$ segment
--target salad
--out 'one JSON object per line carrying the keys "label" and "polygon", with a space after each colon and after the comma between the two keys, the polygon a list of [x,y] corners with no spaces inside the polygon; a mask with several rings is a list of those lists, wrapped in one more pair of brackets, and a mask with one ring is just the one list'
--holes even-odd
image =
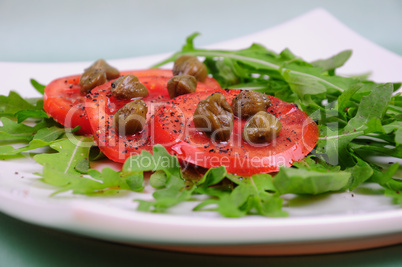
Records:
{"label": "salad", "polygon": [[[47,85],[45,99],[24,99],[14,92],[0,98],[1,123],[0,138],[8,142],[0,147],[0,154],[5,160],[26,151],[49,147],[33,157],[44,168],[38,175],[43,182],[55,186],[54,194],[69,191],[75,194],[98,195],[116,195],[127,189],[141,193],[148,182],[155,190],[152,201],[138,200],[140,211],[162,212],[184,201],[191,201],[200,196],[204,196],[193,210],[214,210],[227,217],[239,217],[247,215],[286,216],[282,208],[286,203],[282,196],[286,194],[314,195],[355,189],[363,183],[375,183],[381,186],[385,194],[393,198],[396,203],[402,203],[400,195],[401,181],[394,177],[399,167],[397,161],[384,168],[367,158],[370,153],[401,158],[401,141],[402,97],[395,92],[401,87],[399,83],[377,84],[364,77],[344,77],[336,75],[336,69],[344,64],[351,55],[351,51],[344,51],[328,59],[308,63],[287,49],[278,54],[257,44],[239,51],[222,51],[196,49],[193,44],[195,34],[188,38],[182,50],[149,70],[123,71],[116,76],[99,78],[104,81],[83,94],[79,81],[83,75],[59,78]],[[234,118],[229,140],[215,140],[206,132],[194,131],[188,134],[184,131],[195,127],[184,125],[193,117],[195,107],[211,95],[219,92],[230,104],[242,92],[250,90],[266,95],[272,105],[265,110],[280,121],[282,129],[269,141],[248,146],[242,132],[249,120]],[[115,79],[122,75],[135,75],[149,92],[138,100],[147,104],[146,117],[149,123],[133,134],[125,135],[115,128],[114,114],[131,101],[112,94],[111,88],[119,87]],[[172,71],[156,68],[177,60],[182,56],[193,56],[203,60],[209,76],[197,81],[195,92],[177,96],[165,89],[173,76]],[[120,171],[109,168],[97,169],[93,162],[106,155],[109,159],[123,163]],[[32,84],[40,93],[45,93],[45,87],[32,79]],[[243,160],[244,165],[234,164],[237,160]],[[17,146],[9,145],[10,141],[21,144]]]}

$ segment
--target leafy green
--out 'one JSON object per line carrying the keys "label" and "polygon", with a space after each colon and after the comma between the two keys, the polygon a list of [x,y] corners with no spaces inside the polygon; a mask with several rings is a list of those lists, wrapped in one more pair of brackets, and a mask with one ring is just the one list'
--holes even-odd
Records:
{"label": "leafy green", "polygon": [[192,188],[187,188],[186,182],[183,178],[180,165],[177,158],[169,154],[163,146],[159,145],[155,145],[153,148],[153,154],[143,150],[140,155],[132,156],[126,160],[123,166],[123,172],[163,171],[166,176],[164,184],[160,183],[158,180],[157,187],[161,189],[155,191],[153,194],[155,201],[149,202],[140,200],[139,210],[146,211],[162,212],[175,205],[190,198],[193,190]]}
{"label": "leafy green", "polygon": [[274,185],[280,194],[292,193],[297,194],[309,194],[314,195],[334,191],[339,191],[343,189],[348,185],[351,174],[352,173],[340,171],[336,172],[320,169],[286,168],[282,167],[274,179]]}
{"label": "leafy green", "polygon": [[327,59],[323,60],[317,60],[311,63],[313,66],[318,67],[322,69],[322,71],[333,71],[338,68],[344,65],[349,58],[350,58],[352,54],[352,50],[345,50]]}
{"label": "leafy green", "polygon": [[[54,193],[55,194],[67,191],[71,191],[75,194],[85,194],[89,195],[100,194],[112,194],[122,190],[143,191],[143,176],[141,172],[127,171],[116,171],[110,168],[104,168],[101,172],[95,169],[90,168],[88,159],[92,141],[92,138],[85,137],[81,137],[74,143],[68,139],[58,141],[49,146],[59,153],[38,154],[34,158],[37,162],[43,165],[43,172],[39,174],[44,182],[61,188]],[[83,173],[89,174],[85,177]]]}
{"label": "leafy green", "polygon": [[[276,189],[272,183],[272,177],[268,174],[260,174],[245,178],[238,177],[228,174],[225,176],[237,185],[229,192],[222,191],[222,193],[214,200],[205,200],[195,207],[195,210],[201,210],[206,206],[213,204],[218,207],[208,210],[215,210],[224,216],[229,217],[241,217],[250,214],[256,214],[273,217],[283,216],[287,216],[286,212],[282,211],[282,204],[283,200],[275,192]],[[223,171],[222,169],[218,171],[223,175]],[[202,190],[205,194],[209,191]]]}
{"label": "leafy green", "polygon": [[22,152],[31,150],[47,146],[55,142],[64,136],[65,130],[61,128],[55,126],[45,127],[50,125],[48,122],[44,121],[33,126],[28,126],[24,124],[15,122],[5,117],[0,119],[3,125],[4,126],[0,126],[0,139],[7,140],[15,140],[25,142],[30,142],[26,145],[17,147],[5,145],[0,146],[0,155],[14,155],[18,154]]}
{"label": "leafy green", "polygon": [[[10,91],[8,96],[0,95],[0,117],[5,116],[14,116],[14,114],[20,111],[24,111],[25,112],[34,110],[38,110],[42,109],[42,103],[43,103],[41,99],[25,99],[21,97],[18,93],[14,91]],[[35,105],[31,102],[33,102],[36,101]]]}
{"label": "leafy green", "polygon": [[53,181],[54,177],[50,174],[48,170],[53,171],[59,173],[61,178],[63,174],[74,176],[79,176],[82,174],[75,169],[77,164],[88,157],[90,146],[82,145],[90,141],[90,139],[83,137],[78,139],[76,145],[68,139],[60,141],[49,146],[60,153],[39,154],[33,158],[39,163],[44,166],[44,173],[48,174],[42,177],[47,183],[57,185],[65,185],[70,181],[67,179],[63,181],[59,179]]}
{"label": "leafy green", "polygon": [[[20,143],[16,146],[6,145],[0,145],[0,155],[7,156],[16,155],[26,151],[48,146],[56,141],[65,137],[64,132],[66,130],[52,119],[51,120],[43,109],[43,99],[31,98],[25,99],[17,93],[13,91],[10,91],[8,96],[0,95],[0,119],[1,123],[0,130],[0,143],[5,141],[10,142],[10,141]],[[39,90],[44,86],[31,79],[32,86]]]}
{"label": "leafy green", "polygon": [[18,123],[8,118],[4,117],[0,119],[1,123],[2,121],[2,126],[0,126],[0,139],[7,140],[21,140],[28,141],[32,140],[34,135],[42,126],[41,124],[33,126],[29,126],[24,124]]}
{"label": "leafy green", "polygon": [[16,112],[15,115],[17,118],[18,123],[20,123],[30,118],[48,118],[47,113],[42,110],[23,110]]}
{"label": "leafy green", "polygon": [[42,84],[41,84],[34,79],[30,79],[30,82],[33,87],[40,93],[43,95],[44,95],[44,91],[46,86]]}

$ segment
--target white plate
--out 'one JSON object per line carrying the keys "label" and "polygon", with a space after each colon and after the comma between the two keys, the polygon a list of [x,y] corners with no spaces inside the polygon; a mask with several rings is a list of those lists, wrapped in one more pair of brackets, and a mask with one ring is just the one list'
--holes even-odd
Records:
{"label": "white plate", "polygon": [[[191,212],[194,203],[184,203],[174,208],[167,214],[158,214],[137,212],[134,198],[151,199],[150,188],[146,187],[147,193],[128,193],[115,197],[94,197],[78,196],[67,193],[53,197],[48,197],[55,189],[39,181],[33,173],[41,171],[41,166],[35,163],[27,153],[25,158],[4,161],[0,161],[0,210],[10,215],[32,223],[106,240],[165,249],[204,253],[247,255],[269,255],[319,253],[351,250],[402,243],[402,209],[392,204],[391,200],[378,193],[377,188],[358,192],[349,192],[325,195],[309,198],[286,196],[290,199],[289,206],[285,208],[291,215],[287,218],[268,218],[257,216],[235,219],[223,218],[213,212]],[[342,73],[359,74],[371,71],[373,80],[380,82],[393,82],[402,80],[402,58],[366,40],[350,30],[325,11],[318,9],[280,26],[248,36],[211,46],[226,49],[242,48],[254,42],[260,43],[276,51],[289,47],[295,54],[300,55],[309,60],[328,57],[344,49],[353,49],[354,53],[348,64],[341,69]],[[0,73],[6,74],[2,77],[0,93],[6,95],[11,88],[26,96],[37,96],[29,84],[29,78],[32,77],[45,84],[57,77],[81,72],[91,62],[63,63],[20,63],[0,62]],[[153,57],[133,58],[110,62],[120,69],[146,68],[167,55],[158,55]]]}

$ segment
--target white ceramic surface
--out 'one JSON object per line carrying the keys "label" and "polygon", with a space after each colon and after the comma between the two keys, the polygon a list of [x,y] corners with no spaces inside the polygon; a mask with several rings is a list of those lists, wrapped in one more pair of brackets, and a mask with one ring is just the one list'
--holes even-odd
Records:
{"label": "white ceramic surface", "polygon": [[[146,187],[146,193],[125,193],[115,197],[87,197],[66,193],[49,198],[54,188],[39,181],[33,173],[40,172],[41,168],[27,153],[25,158],[4,161],[0,161],[0,211],[29,222],[49,227],[106,240],[165,249],[202,253],[255,255],[322,253],[366,248],[402,243],[402,208],[392,204],[391,200],[379,194],[375,194],[377,188],[371,189],[372,194],[349,192],[318,196],[309,198],[286,196],[289,204],[285,209],[291,214],[289,218],[268,218],[257,216],[235,219],[223,218],[213,212],[192,212],[191,209],[196,203],[184,203],[174,208],[167,214],[158,214],[137,212],[134,198],[151,199],[151,187]],[[340,70],[344,74],[359,74],[371,71],[373,80],[381,82],[392,81],[402,81],[402,58],[366,40],[353,32],[323,10],[318,9],[284,24],[262,32],[211,46],[224,49],[242,48],[254,42],[261,43],[278,52],[287,46],[296,54],[308,60],[328,57],[344,49],[353,49],[354,53],[349,63]],[[34,78],[45,84],[57,77],[81,72],[90,62],[64,63],[14,63],[0,62],[0,73],[4,74],[1,80],[0,94],[7,94],[11,88],[26,96],[38,96],[29,84],[29,78]],[[127,69],[146,68],[167,55],[110,61],[121,70]]]}

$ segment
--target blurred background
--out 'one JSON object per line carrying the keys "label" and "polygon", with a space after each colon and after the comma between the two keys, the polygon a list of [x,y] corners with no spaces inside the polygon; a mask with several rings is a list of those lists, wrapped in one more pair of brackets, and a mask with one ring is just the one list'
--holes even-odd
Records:
{"label": "blurred background", "polygon": [[257,0],[204,0],[200,1],[164,0],[143,1],[117,0],[113,1],[101,0],[74,0],[62,1],[40,0],[34,1],[12,0],[0,0],[0,61],[35,62],[90,61],[100,58],[115,59],[178,51],[184,42],[185,37],[196,31],[203,34],[196,40],[198,47],[253,33],[279,24],[318,7],[324,8],[353,30],[370,40],[402,56],[402,0],[396,0],[323,0],[273,0],[269,1]]}

